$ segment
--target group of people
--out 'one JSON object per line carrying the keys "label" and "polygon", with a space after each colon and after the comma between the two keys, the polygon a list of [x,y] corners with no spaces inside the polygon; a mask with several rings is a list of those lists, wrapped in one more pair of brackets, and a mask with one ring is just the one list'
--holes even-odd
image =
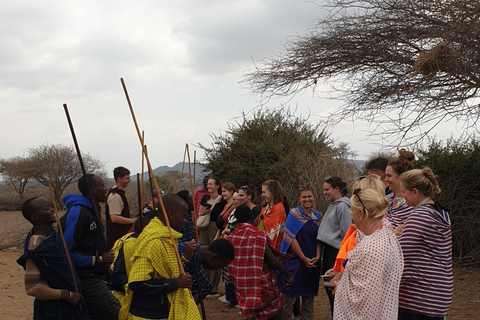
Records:
{"label": "group of people", "polygon": [[[302,187],[298,193],[298,206],[290,209],[281,185],[277,180],[267,180],[262,185],[261,201],[256,206],[254,189],[248,185],[237,188],[230,182],[221,183],[216,177],[206,177],[193,198],[185,189],[177,194],[153,195],[143,217],[136,219],[131,218],[124,190],[130,181],[130,172],[121,166],[114,170],[115,186],[107,192],[102,179],[95,175],[88,175],[80,179],[78,186],[82,195],[70,194],[63,198],[68,210],[60,221],[69,255],[62,250],[61,239],[51,225],[56,221],[51,206],[45,198],[28,199],[21,210],[34,227],[25,240],[25,253],[18,261],[25,269],[25,283],[27,294],[35,296],[34,319],[201,319],[197,305],[204,297],[218,296],[220,279],[225,282],[225,302],[237,304],[244,319],[314,319],[314,299],[323,283],[334,319],[443,319],[450,305],[453,292],[451,226],[447,210],[432,199],[440,192],[437,178],[430,168],[415,169],[412,162],[414,154],[402,149],[396,159],[377,158],[367,163],[368,175],[357,178],[351,186],[338,177],[326,177],[321,188],[329,206],[323,214],[314,209],[314,189],[310,186]],[[104,240],[99,205],[106,201],[106,241]]]}

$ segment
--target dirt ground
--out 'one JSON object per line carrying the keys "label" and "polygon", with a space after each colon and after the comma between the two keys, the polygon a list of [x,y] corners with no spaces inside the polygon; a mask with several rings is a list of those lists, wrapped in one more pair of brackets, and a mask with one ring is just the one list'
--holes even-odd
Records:
{"label": "dirt ground", "polygon": [[[15,262],[23,252],[22,242],[30,228],[19,212],[0,212],[0,286],[2,290],[0,296],[0,320],[21,320],[32,319],[33,309],[33,298],[25,295],[23,280],[23,269]],[[456,267],[454,271],[454,289],[453,302],[447,315],[447,320],[460,320],[479,319],[480,309],[480,269],[464,268]],[[220,301],[216,298],[206,298],[205,302],[206,316],[209,320],[224,319],[234,320],[242,319],[238,309]],[[320,290],[315,302],[315,320],[331,319],[328,304],[328,300],[324,291]],[[220,291],[223,292],[223,284],[220,284]]]}

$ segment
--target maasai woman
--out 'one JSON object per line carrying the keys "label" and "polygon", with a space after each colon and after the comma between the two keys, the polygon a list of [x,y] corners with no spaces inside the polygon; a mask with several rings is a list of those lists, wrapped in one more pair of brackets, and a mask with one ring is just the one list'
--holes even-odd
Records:
{"label": "maasai woman", "polygon": [[262,186],[262,196],[266,203],[266,207],[262,209],[261,214],[257,217],[255,225],[261,230],[265,231],[267,234],[269,242],[275,250],[279,251],[283,237],[286,219],[286,215],[283,203],[284,196],[282,187],[278,181],[274,180],[266,180]]}
{"label": "maasai woman", "polygon": [[[322,272],[333,268],[342,240],[351,224],[350,205],[349,199],[345,196],[347,191],[347,184],[338,177],[329,177],[325,179],[323,187],[323,193],[328,201],[331,203],[322,219],[318,230],[317,239],[321,245],[323,259],[322,264]],[[332,313],[333,309],[334,297],[330,289],[326,289],[330,304]]]}
{"label": "maasai woman", "polygon": [[[284,265],[293,275],[295,282],[293,286],[288,290],[283,291],[284,301],[284,306],[282,319],[291,319],[293,308],[297,297],[301,297],[302,301],[300,315],[302,319],[313,319],[314,297],[318,294],[320,274],[320,265],[316,265],[320,258],[320,243],[316,241],[317,234],[322,215],[313,209],[314,198],[312,189],[307,187],[300,190],[299,200],[300,206],[291,210],[287,218],[284,235],[281,246],[281,252],[294,254],[288,260],[284,261]],[[285,276],[279,274],[278,281],[278,285],[281,289],[286,282]]]}
{"label": "maasai woman", "polygon": [[430,168],[426,167],[422,169],[413,169],[402,174],[400,187],[407,204],[414,207],[404,226],[399,238],[405,261],[405,267],[400,286],[398,319],[402,320],[415,319],[425,319],[440,320],[444,318],[452,301],[453,287],[452,264],[452,235],[450,219],[446,209],[436,202],[431,199],[441,191],[436,177]]}
{"label": "maasai woman", "polygon": [[348,253],[348,260],[341,280],[334,283],[338,286],[335,293],[334,319],[388,319],[393,320],[397,319],[397,313],[398,295],[403,266],[403,258],[401,249],[397,239],[388,221],[384,217],[388,204],[383,189],[381,193],[372,189],[355,189],[351,198],[351,217],[357,227],[357,242],[355,248]]}

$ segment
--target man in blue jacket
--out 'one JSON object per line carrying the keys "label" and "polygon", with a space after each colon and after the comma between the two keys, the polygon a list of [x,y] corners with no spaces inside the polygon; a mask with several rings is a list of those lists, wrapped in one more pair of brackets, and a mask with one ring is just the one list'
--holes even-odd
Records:
{"label": "man in blue jacket", "polygon": [[[120,307],[119,301],[115,298],[107,285],[102,278],[108,271],[109,265],[113,262],[114,254],[108,251],[103,235],[103,230],[99,214],[100,210],[99,203],[106,201],[106,194],[107,190],[102,179],[98,175],[90,174],[81,178],[78,183],[78,187],[82,195],[70,194],[63,197],[63,201],[68,209],[67,213],[60,219],[64,232],[65,241],[70,252],[72,262],[78,272],[83,289],[83,293],[87,306],[90,319],[103,319],[108,320],[118,319],[118,314]],[[87,178],[90,189],[87,186]]]}

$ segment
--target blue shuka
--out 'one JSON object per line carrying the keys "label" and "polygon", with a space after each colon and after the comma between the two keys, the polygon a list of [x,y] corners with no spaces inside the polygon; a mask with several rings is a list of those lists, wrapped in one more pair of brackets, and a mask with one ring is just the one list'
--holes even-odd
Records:
{"label": "blue shuka", "polygon": [[[316,238],[318,229],[322,216],[319,212],[312,210],[314,217],[309,216],[303,212],[301,206],[291,210],[287,218],[284,236],[281,247],[281,252],[290,253],[294,253],[291,244],[295,237],[306,257],[311,258],[316,257]],[[318,292],[320,273],[320,263],[317,261],[317,267],[313,268],[307,268],[297,255],[293,254],[289,259],[283,262],[284,266],[291,272],[295,280],[294,285],[290,288],[286,289],[281,293],[288,298],[302,296],[316,296]],[[277,283],[280,288],[286,283],[286,279],[283,274],[279,274]]]}
{"label": "blue shuka", "polygon": [[[67,257],[59,234],[52,228],[42,242],[33,250],[29,250],[28,247],[32,231],[28,233],[24,246],[24,253],[16,262],[25,269],[27,260],[30,259],[34,262],[43,277],[51,288],[58,289],[65,289],[69,291],[75,292],[75,288]],[[33,320],[51,320],[88,319],[87,306],[82,298],[82,309],[73,306],[65,300],[43,300],[35,299],[34,304],[34,311]],[[78,276],[74,269],[77,284],[80,295],[82,293]]]}

